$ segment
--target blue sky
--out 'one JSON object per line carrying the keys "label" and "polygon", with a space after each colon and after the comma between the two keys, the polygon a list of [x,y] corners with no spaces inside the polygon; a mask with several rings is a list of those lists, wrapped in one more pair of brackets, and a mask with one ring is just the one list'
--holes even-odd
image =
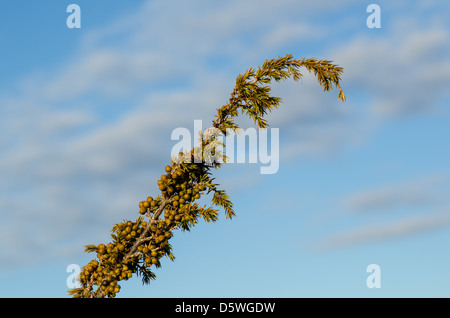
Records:
{"label": "blue sky", "polygon": [[[178,127],[193,129],[194,119],[212,122],[215,110],[226,102],[237,74],[261,64],[265,59],[292,53],[295,58],[310,57],[330,59],[344,68],[342,85],[348,101],[338,102],[337,92],[323,93],[314,78],[306,74],[302,82],[276,83],[272,92],[284,100],[280,108],[267,117],[272,127],[280,129],[280,167],[276,174],[260,175],[258,164],[229,164],[216,173],[217,182],[228,190],[238,215],[230,221],[223,216],[214,224],[201,223],[189,233],[177,232],[171,241],[176,261],[165,260],[151,286],[143,286],[138,278],[124,282],[119,297],[449,297],[450,289],[448,243],[450,239],[450,112],[450,49],[449,4],[441,1],[291,1],[114,1],[13,1],[3,4],[0,16],[0,297],[67,297],[66,269],[69,264],[85,265],[91,257],[83,253],[83,245],[108,241],[112,224],[138,216],[137,203],[157,191],[156,181],[170,158],[172,130]],[[81,7],[81,29],[68,29],[66,7],[73,2]],[[381,9],[381,29],[369,29],[366,24],[368,4],[377,3]],[[381,288],[367,288],[367,265],[378,264],[381,270]],[[243,127],[250,127],[251,121],[241,120]]]}

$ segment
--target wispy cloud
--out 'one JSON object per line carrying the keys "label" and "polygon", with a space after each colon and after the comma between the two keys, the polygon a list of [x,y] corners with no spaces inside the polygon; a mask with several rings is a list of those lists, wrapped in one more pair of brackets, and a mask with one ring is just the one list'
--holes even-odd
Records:
{"label": "wispy cloud", "polygon": [[342,204],[347,212],[365,212],[356,214],[350,213],[340,215],[341,220],[351,217],[354,222],[359,220],[360,225],[317,239],[311,246],[316,250],[326,250],[344,247],[405,237],[422,233],[427,233],[435,230],[450,228],[450,199],[447,186],[450,180],[448,172],[443,172],[439,174],[432,174],[410,180],[398,182],[394,184],[389,183],[381,186],[349,195],[343,198]]}
{"label": "wispy cloud", "polygon": [[423,29],[412,26],[406,31],[394,31],[390,37],[370,38],[363,37],[357,38],[338,49],[335,56],[342,64],[346,71],[345,76],[346,83],[370,93],[374,97],[370,112],[379,117],[398,117],[439,111],[438,101],[449,94],[447,88],[450,84],[450,62],[447,58],[450,54],[449,33],[443,28],[429,26]]}
{"label": "wispy cloud", "polygon": [[[374,96],[377,114],[386,109],[398,113],[433,103],[426,97],[446,95],[448,83],[448,32],[427,28],[415,37],[416,26],[406,35],[370,40],[340,34],[340,41],[335,41],[336,29],[330,21],[318,29],[312,15],[326,14],[342,23],[346,21],[347,9],[360,1],[320,1],[303,3],[287,0],[261,3],[256,1],[234,1],[219,4],[206,1],[149,1],[132,13],[95,30],[86,30],[80,42],[80,49],[62,63],[26,76],[16,84],[14,92],[0,92],[0,176],[0,208],[2,212],[0,228],[0,269],[17,265],[26,253],[33,262],[55,257],[103,237],[112,223],[129,215],[136,216],[136,203],[150,190],[163,162],[170,157],[170,129],[191,124],[193,119],[210,119],[215,109],[225,102],[237,73],[279,54],[280,50],[303,57],[304,47],[317,42],[324,43],[318,53],[334,60],[345,67],[345,86],[370,90]],[[288,137],[281,151],[293,158],[314,153],[331,153],[349,142],[361,142],[374,126],[370,114],[360,110],[350,95],[347,104],[338,103],[335,94],[323,94],[315,81],[306,77],[302,83],[288,84],[274,89],[275,94],[283,97],[286,103],[271,118],[274,127],[282,127]],[[372,200],[369,194],[358,194],[346,200],[348,205],[358,209],[390,198],[382,193]],[[433,58],[428,56],[437,51],[443,53]],[[67,245],[49,244],[64,241]],[[415,62],[419,68],[409,69]]]}
{"label": "wispy cloud", "polygon": [[450,226],[450,212],[441,213],[435,213],[430,215],[424,216],[408,217],[398,221],[374,225],[361,226],[361,227],[338,234],[332,235],[314,243],[312,247],[316,250],[322,251],[332,249],[347,247],[355,245],[377,242],[405,237],[412,235],[434,231],[438,229],[447,228]]}
{"label": "wispy cloud", "polygon": [[110,98],[128,96],[141,89],[144,84],[149,85],[158,81],[163,81],[174,77],[176,73],[175,65],[168,60],[165,56],[156,55],[150,51],[123,51],[119,49],[103,49],[101,48],[93,51],[86,55],[82,56],[74,62],[70,62],[63,66],[45,85],[42,90],[42,94],[45,99],[54,102],[60,102],[69,99],[76,98],[89,93],[101,94],[101,96],[109,96]]}
{"label": "wispy cloud", "polygon": [[435,204],[448,203],[448,194],[441,188],[450,181],[447,171],[438,175],[434,175],[423,177],[401,182],[393,185],[386,185],[352,194],[343,199],[343,206],[351,210],[360,212],[375,211],[380,211],[400,207],[410,207],[425,206],[429,207]]}

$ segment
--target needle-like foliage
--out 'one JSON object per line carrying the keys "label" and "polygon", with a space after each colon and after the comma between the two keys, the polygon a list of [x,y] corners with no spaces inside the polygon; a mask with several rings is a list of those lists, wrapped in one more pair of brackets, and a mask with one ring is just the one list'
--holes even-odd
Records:
{"label": "needle-like foliage", "polygon": [[[115,297],[120,290],[119,281],[130,279],[134,273],[140,276],[145,285],[157,277],[152,270],[161,266],[161,258],[165,256],[174,261],[173,249],[168,242],[177,228],[188,232],[202,217],[205,222],[215,222],[218,218],[218,211],[215,207],[223,209],[227,218],[232,218],[235,214],[232,203],[225,190],[219,189],[212,176],[212,169],[220,168],[222,162],[226,162],[226,158],[223,154],[213,152],[219,142],[213,130],[207,130],[200,136],[201,144],[191,150],[172,158],[171,164],[165,167],[165,172],[157,182],[160,192],[155,198],[151,196],[139,203],[139,217],[134,221],[128,220],[115,224],[111,230],[111,243],[85,246],[85,252],[95,253],[96,257],[83,267],[79,277],[80,287],[69,290],[69,294],[75,297],[91,298]],[[343,69],[330,61],[311,58],[295,59],[289,54],[283,57],[267,60],[258,69],[250,68],[244,73],[237,76],[236,85],[231,94],[228,103],[217,109],[216,117],[212,124],[213,128],[226,136],[228,128],[237,133],[241,128],[232,120],[241,113],[250,117],[259,128],[268,128],[268,121],[263,117],[279,106],[281,99],[270,95],[271,89],[269,85],[273,80],[277,82],[291,78],[297,82],[303,75],[298,71],[302,67],[314,74],[325,92],[337,87],[339,100],[344,101],[345,97],[339,83]],[[196,202],[201,196],[211,194],[212,207],[201,206]]]}

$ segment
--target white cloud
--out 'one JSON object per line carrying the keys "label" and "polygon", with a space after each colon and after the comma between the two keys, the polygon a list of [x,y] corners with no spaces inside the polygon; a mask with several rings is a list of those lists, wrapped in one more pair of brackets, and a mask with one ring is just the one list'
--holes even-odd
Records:
{"label": "white cloud", "polygon": [[408,217],[396,222],[365,226],[339,234],[332,235],[317,242],[313,246],[314,249],[319,250],[326,250],[346,247],[350,246],[400,238],[411,235],[430,232],[438,229],[447,228],[450,226],[450,212],[445,212],[443,213],[435,213],[430,215],[417,217]]}
{"label": "white cloud", "polygon": [[262,37],[260,44],[263,47],[272,48],[281,47],[288,44],[292,45],[293,44],[302,42],[319,36],[323,36],[323,31],[317,27],[313,28],[305,23],[292,23],[283,23],[275,27]]}
{"label": "white cloud", "polygon": [[90,53],[64,66],[43,88],[42,94],[45,99],[53,102],[57,102],[79,97],[92,92],[110,98],[125,96],[135,93],[139,89],[145,84],[149,85],[153,82],[164,80],[175,75],[174,65],[170,63],[165,56],[157,55],[149,51],[137,52],[133,50],[124,52],[120,49],[116,50],[111,49],[107,50],[101,49]]}
{"label": "white cloud", "polygon": [[[345,9],[358,1],[322,1],[303,3],[291,0],[270,2],[250,1],[237,1],[218,4],[206,1],[175,2],[150,1],[130,15],[111,23],[100,29],[86,31],[79,50],[64,63],[29,76],[17,85],[18,93],[0,92],[0,130],[6,138],[0,139],[1,209],[10,213],[7,217],[2,214],[0,252],[3,267],[19,264],[21,255],[30,252],[32,262],[56,256],[85,240],[97,239],[106,233],[111,223],[130,215],[136,216],[135,204],[154,181],[170,152],[170,130],[181,125],[189,128],[193,120],[199,118],[211,120],[215,109],[225,103],[237,74],[278,52],[278,46],[314,36],[325,44],[333,25],[324,25],[321,30],[313,30],[311,16],[322,12],[333,13],[345,20]],[[442,56],[410,71],[410,64],[421,60],[437,50],[447,52],[448,33],[444,31],[434,36],[431,29],[420,34],[369,41],[351,37],[343,39],[339,47],[318,52],[345,67],[344,88],[359,84],[378,97],[376,109],[381,112],[388,102],[396,104],[387,108],[398,112],[415,107],[420,98],[446,93],[448,66]],[[273,90],[286,101],[270,118],[273,127],[282,127],[292,138],[283,150],[295,156],[339,149],[353,136],[364,139],[367,127],[373,128],[371,119],[357,117],[350,96],[347,104],[338,103],[336,93],[323,94],[315,81],[306,79],[301,83],[294,83]],[[109,104],[119,99],[122,104],[118,118],[109,119]],[[71,242],[65,247],[48,247],[52,243],[66,240]],[[426,43],[430,49],[421,48],[421,43]],[[379,96],[389,97],[390,101],[381,100]],[[212,61],[223,61],[219,67]],[[293,53],[302,54],[300,48]],[[170,87],[164,83],[176,83]]]}
{"label": "white cloud", "polygon": [[373,99],[372,112],[375,116],[386,117],[392,117],[436,111],[436,102],[448,94],[447,88],[450,84],[450,61],[446,58],[450,55],[449,34],[443,29],[436,29],[432,28],[420,29],[414,28],[404,32],[394,32],[390,37],[369,38],[360,36],[336,51],[336,60],[344,67],[345,71],[343,78],[345,85],[351,85],[356,88],[370,93]]}
{"label": "white cloud", "polygon": [[94,123],[96,119],[94,114],[86,110],[67,110],[69,111],[57,112],[51,113],[46,115],[45,123],[41,127],[44,134],[51,134],[56,132],[60,134],[66,131],[71,130]]}
{"label": "white cloud", "polygon": [[355,211],[377,211],[399,207],[405,207],[430,206],[434,204],[447,203],[448,194],[442,191],[442,186],[449,181],[448,173],[428,176],[412,180],[404,181],[394,185],[386,185],[372,189],[367,190],[347,196],[343,201],[344,207],[348,208]]}
{"label": "white cloud", "polygon": [[341,202],[346,211],[369,212],[378,212],[374,214],[343,214],[339,216],[342,223],[350,217],[353,223],[357,222],[363,225],[345,229],[338,233],[319,238],[310,246],[317,250],[326,250],[393,239],[450,228],[450,203],[447,186],[450,179],[447,171],[437,174],[432,174],[391,184],[379,186],[368,190],[364,190],[344,197]]}

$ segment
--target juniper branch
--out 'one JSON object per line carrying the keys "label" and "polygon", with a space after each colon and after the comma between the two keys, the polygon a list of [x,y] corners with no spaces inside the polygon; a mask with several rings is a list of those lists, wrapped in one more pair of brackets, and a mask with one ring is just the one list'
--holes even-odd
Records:
{"label": "juniper branch", "polygon": [[[135,221],[124,221],[113,226],[111,231],[112,243],[86,246],[85,252],[97,252],[97,259],[92,260],[84,267],[79,277],[81,287],[69,290],[69,295],[76,297],[115,297],[120,290],[119,281],[128,279],[135,273],[142,276],[143,283],[148,283],[157,276],[149,269],[153,266],[160,267],[160,257],[165,256],[174,259],[168,240],[172,237],[172,232],[177,229],[188,230],[197,223],[199,218],[203,218],[205,222],[215,222],[218,217],[218,210],[211,207],[199,207],[195,201],[207,190],[206,194],[213,193],[211,201],[212,205],[224,208],[226,218],[232,218],[235,214],[232,203],[224,190],[217,187],[213,180],[211,170],[220,168],[221,163],[209,158],[198,160],[198,154],[208,147],[212,149],[217,141],[216,136],[207,136],[202,134],[201,148],[194,148],[173,158],[170,166],[165,167],[166,174],[162,175],[158,183],[161,194],[154,198],[150,196],[139,204],[141,216]],[[298,69],[302,67],[316,76],[324,91],[329,91],[336,87],[339,91],[338,99],[344,102],[345,96],[340,85],[341,76],[343,69],[330,61],[311,58],[294,59],[290,53],[285,56],[264,61],[261,67],[248,69],[245,73],[237,75],[236,85],[230,95],[228,103],[217,109],[216,119],[212,123],[213,127],[226,135],[229,128],[236,132],[241,128],[232,120],[241,113],[249,116],[259,128],[266,128],[269,122],[263,117],[279,106],[282,98],[270,96],[271,89],[269,85],[272,81],[276,82],[290,78],[298,82],[304,75]],[[226,162],[226,157],[219,154],[214,155]],[[147,221],[142,218],[145,214]]]}

